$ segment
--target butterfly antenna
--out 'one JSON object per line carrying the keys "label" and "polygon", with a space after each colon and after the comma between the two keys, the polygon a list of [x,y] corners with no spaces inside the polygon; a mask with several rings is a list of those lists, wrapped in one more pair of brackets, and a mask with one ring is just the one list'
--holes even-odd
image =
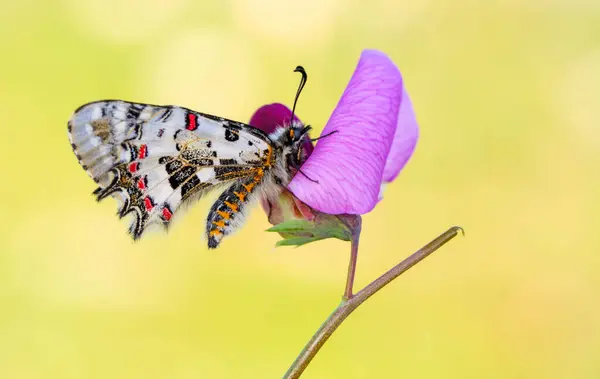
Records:
{"label": "butterfly antenna", "polygon": [[[300,72],[302,76],[294,101],[292,112],[291,123],[293,123],[295,114],[295,110],[298,99],[307,81],[307,74],[305,70],[302,66],[297,66],[294,72]],[[295,166],[296,170],[309,180],[314,183],[318,183],[318,181],[311,178],[301,170],[300,166]],[[309,125],[303,129],[303,134],[305,134],[311,129]]]}
{"label": "butterfly antenna", "polygon": [[307,74],[305,70],[302,66],[297,66],[294,72],[300,72],[302,76],[297,92],[295,98],[292,111],[292,116],[290,122],[291,123],[293,123],[295,114],[295,110],[296,106],[299,96],[307,81]]}
{"label": "butterfly antenna", "polygon": [[310,141],[316,141],[329,136],[334,134],[338,132],[338,130],[337,130],[330,132],[324,135],[320,136],[316,138],[310,139]]}

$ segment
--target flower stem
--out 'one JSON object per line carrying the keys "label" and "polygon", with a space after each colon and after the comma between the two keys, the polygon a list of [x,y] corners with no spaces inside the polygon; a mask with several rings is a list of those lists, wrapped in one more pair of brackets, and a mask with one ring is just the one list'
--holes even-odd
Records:
{"label": "flower stem", "polygon": [[359,235],[352,236],[351,245],[351,252],[345,289],[343,297],[344,300],[348,300],[353,297],[353,286],[356,268],[358,251]]}
{"label": "flower stem", "polygon": [[[456,226],[449,229],[416,252],[379,277],[353,296],[346,298],[346,292],[343,300],[317,331],[306,345],[283,377],[285,379],[294,379],[299,377],[327,340],[344,320],[360,305],[386,285],[428,256],[452,239],[460,232],[464,233],[463,229]],[[358,239],[352,246],[353,254],[357,253],[358,243]],[[348,290],[348,282],[350,282],[350,290],[351,292],[352,281],[348,277],[346,290]],[[349,277],[351,270],[353,277],[355,269],[349,270]],[[351,261],[350,266],[353,266],[353,259],[351,254]],[[356,264],[356,260],[354,257],[354,268]]]}

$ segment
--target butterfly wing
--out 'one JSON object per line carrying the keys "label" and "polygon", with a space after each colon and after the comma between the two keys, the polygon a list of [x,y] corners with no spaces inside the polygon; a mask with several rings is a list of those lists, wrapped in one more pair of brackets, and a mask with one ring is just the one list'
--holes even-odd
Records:
{"label": "butterfly wing", "polygon": [[155,223],[167,225],[176,211],[192,198],[197,198],[212,188],[247,178],[254,178],[272,157],[272,148],[269,138],[261,131],[245,124],[173,106],[160,106],[110,100],[90,103],[77,109],[68,124],[72,147],[81,165],[100,186],[95,192],[99,201],[110,195],[119,201],[119,217],[133,213],[134,218],[129,230],[134,239],[139,238],[148,225]]}

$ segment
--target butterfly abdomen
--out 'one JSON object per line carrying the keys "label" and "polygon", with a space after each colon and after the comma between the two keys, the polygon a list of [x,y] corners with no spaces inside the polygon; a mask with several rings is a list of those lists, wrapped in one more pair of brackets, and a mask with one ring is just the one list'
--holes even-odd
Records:
{"label": "butterfly abdomen", "polygon": [[209,248],[216,248],[219,244],[223,237],[230,234],[243,223],[244,213],[249,204],[256,198],[260,187],[264,185],[265,172],[262,168],[258,168],[253,177],[244,179],[237,182],[224,191],[213,205],[208,215],[206,228],[206,232]]}

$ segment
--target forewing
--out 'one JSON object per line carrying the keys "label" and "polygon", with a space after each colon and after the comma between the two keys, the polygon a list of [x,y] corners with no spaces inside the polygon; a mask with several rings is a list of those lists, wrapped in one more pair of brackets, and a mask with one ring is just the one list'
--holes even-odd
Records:
{"label": "forewing", "polygon": [[191,198],[197,198],[210,189],[242,178],[253,177],[271,156],[271,148],[268,137],[264,133],[245,124],[173,106],[159,106],[118,101],[101,101],[84,105],[75,112],[68,124],[72,147],[81,165],[100,186],[95,192],[99,200],[111,195],[119,201],[119,217],[132,213],[134,218],[129,231],[134,238],[139,238],[148,225],[157,222],[167,225],[176,211]]}

